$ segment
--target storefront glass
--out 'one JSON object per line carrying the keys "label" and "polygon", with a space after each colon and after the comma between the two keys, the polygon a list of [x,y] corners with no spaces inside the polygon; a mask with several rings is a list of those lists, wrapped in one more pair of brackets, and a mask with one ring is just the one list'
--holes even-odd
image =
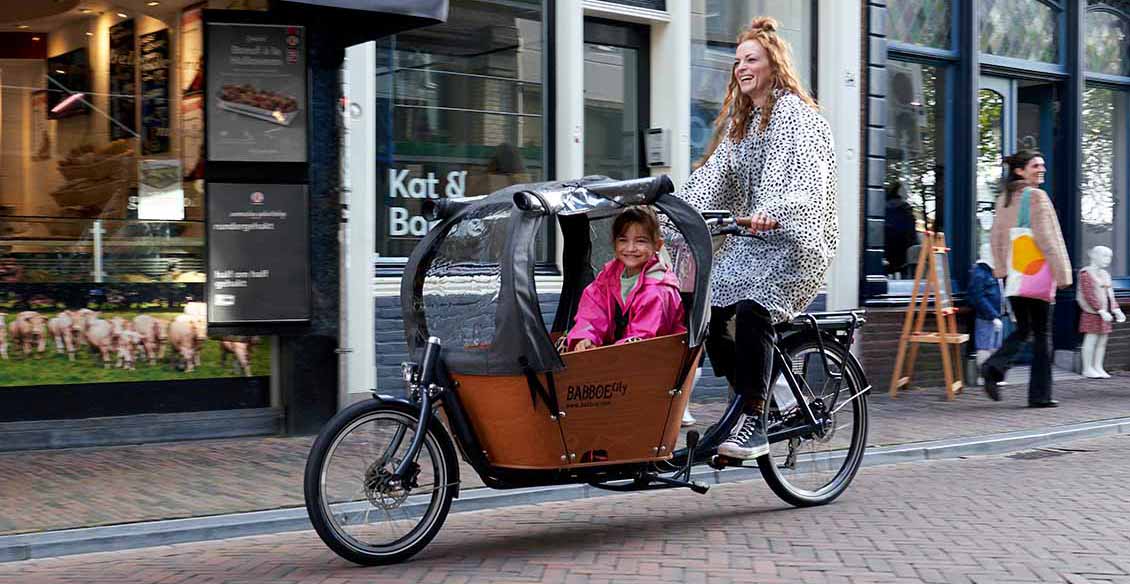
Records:
{"label": "storefront glass", "polygon": [[793,60],[803,86],[812,91],[812,75],[816,65],[812,50],[813,38],[813,2],[793,0],[692,0],[691,77],[691,161],[699,161],[713,134],[713,124],[724,100],[730,78],[738,34],[757,16],[772,16],[779,21],[779,34],[790,44]]}
{"label": "storefront glass", "polygon": [[[232,8],[231,2],[170,1],[132,4],[133,10],[102,3],[54,2],[7,4],[0,11],[0,283],[0,350],[0,386],[142,381],[270,374],[267,350],[253,351],[248,370],[225,362],[219,340],[205,340],[203,188],[203,8]],[[265,9],[267,3],[242,0],[237,8]]]}
{"label": "storefront glass", "polygon": [[889,0],[887,7],[889,15],[888,39],[905,43],[942,49],[951,48],[952,0]]}
{"label": "storefront glass", "polygon": [[886,169],[886,205],[884,231],[884,261],[888,276],[894,279],[913,278],[922,230],[941,229],[940,220],[945,208],[947,163],[946,148],[948,70],[942,67],[891,60],[888,64],[888,111]]}
{"label": "storefront glass", "polygon": [[1060,12],[1040,0],[980,0],[980,45],[983,52],[998,56],[1052,63],[1059,62],[1058,44]]}
{"label": "storefront glass", "polygon": [[1092,8],[1086,12],[1086,67],[1088,71],[1112,75],[1130,76],[1130,17],[1114,11],[1109,8]]}
{"label": "storefront glass", "polygon": [[[448,22],[383,39],[377,43],[377,146],[376,175],[378,192],[376,250],[381,265],[400,266],[430,226],[422,213],[423,200],[485,195],[512,184],[545,180],[545,124],[543,96],[543,7],[541,1],[452,0]],[[548,236],[539,241],[538,260],[549,261]]]}
{"label": "storefront glass", "polygon": [[1130,130],[1130,92],[1088,85],[1084,91],[1083,110],[1083,154],[1081,174],[1080,204],[1082,225],[1081,242],[1084,254],[1095,245],[1104,245],[1114,250],[1114,261],[1109,270],[1114,277],[1130,276],[1130,231],[1128,227],[1128,190],[1130,186]]}

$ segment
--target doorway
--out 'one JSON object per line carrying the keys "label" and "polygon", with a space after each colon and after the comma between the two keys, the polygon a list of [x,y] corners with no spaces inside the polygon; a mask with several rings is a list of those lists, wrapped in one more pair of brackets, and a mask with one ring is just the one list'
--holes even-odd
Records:
{"label": "doorway", "polygon": [[650,121],[648,28],[601,20],[585,19],[584,31],[584,175],[605,175],[615,179],[632,179],[648,175],[644,153],[643,135]]}
{"label": "doorway", "polygon": [[988,241],[988,222],[983,219],[992,211],[1001,186],[1003,158],[1021,149],[1037,149],[1043,153],[1047,167],[1046,181],[1043,186],[1053,197],[1060,189],[1055,188],[1058,175],[1056,171],[1057,148],[1061,125],[1059,119],[1061,91],[1058,83],[1053,81],[1018,79],[984,75],[980,79],[978,98],[979,107],[978,130],[977,189],[975,212],[980,220],[974,222],[974,250]]}

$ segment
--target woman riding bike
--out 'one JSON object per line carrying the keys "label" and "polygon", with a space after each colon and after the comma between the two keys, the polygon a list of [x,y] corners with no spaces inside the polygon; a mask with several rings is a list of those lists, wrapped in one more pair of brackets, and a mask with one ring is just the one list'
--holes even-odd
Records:
{"label": "woman riding bike", "polygon": [[718,454],[743,461],[769,453],[765,427],[766,402],[773,369],[773,347],[776,340],[773,325],[788,321],[810,304],[820,288],[837,247],[836,165],[831,132],[827,122],[817,113],[817,105],[799,83],[786,43],[777,33],[777,22],[770,17],[755,18],[738,37],[733,72],[721,111],[715,123],[715,135],[702,163],[678,195],[699,210],[728,209],[737,219],[738,224],[762,237],[729,237],[714,254],[715,266],[711,276],[712,311],[706,348],[716,375],[726,377],[735,391],[744,398],[745,409],[729,438],[718,447]]}

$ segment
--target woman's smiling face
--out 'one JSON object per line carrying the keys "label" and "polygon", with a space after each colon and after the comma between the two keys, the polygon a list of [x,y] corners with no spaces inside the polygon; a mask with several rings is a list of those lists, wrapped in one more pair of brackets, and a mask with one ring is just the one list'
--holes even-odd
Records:
{"label": "woman's smiling face", "polygon": [[748,97],[752,98],[770,85],[771,81],[771,67],[766,52],[760,43],[755,40],[748,40],[741,43],[736,49],[734,65],[734,76],[738,83],[740,91]]}

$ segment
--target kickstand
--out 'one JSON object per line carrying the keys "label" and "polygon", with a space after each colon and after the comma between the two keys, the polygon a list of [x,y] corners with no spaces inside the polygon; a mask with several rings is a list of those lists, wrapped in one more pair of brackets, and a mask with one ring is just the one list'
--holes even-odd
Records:
{"label": "kickstand", "polygon": [[654,476],[650,478],[654,481],[673,486],[686,487],[697,493],[702,494],[706,493],[710,486],[700,481],[692,481],[690,477],[695,457],[695,451],[700,437],[698,431],[691,431],[687,434],[686,441],[686,446],[687,458],[682,468],[670,477]]}

